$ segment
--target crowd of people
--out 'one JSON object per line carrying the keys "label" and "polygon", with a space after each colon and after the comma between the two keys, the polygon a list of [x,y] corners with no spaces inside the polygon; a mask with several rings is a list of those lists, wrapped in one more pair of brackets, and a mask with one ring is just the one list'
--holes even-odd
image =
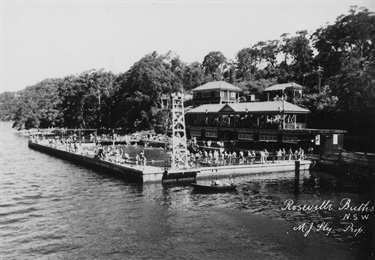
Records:
{"label": "crowd of people", "polygon": [[[188,164],[192,167],[199,167],[202,165],[218,165],[222,166],[231,165],[246,165],[258,163],[265,164],[269,162],[270,154],[267,149],[257,151],[253,150],[246,150],[228,151],[223,148],[218,148],[206,149],[202,148],[196,152],[188,152]],[[94,158],[122,164],[125,163],[146,166],[147,162],[144,149],[139,153],[132,157],[120,146],[102,146],[98,141],[93,152]],[[77,139],[74,134],[66,139],[59,139],[58,136],[46,139],[44,136],[41,140],[39,138],[32,136],[30,137],[31,141],[48,143],[52,147],[83,155],[89,155],[89,150],[82,147],[82,141]],[[287,152],[284,148],[280,148],[272,154],[272,161],[279,162],[284,161],[301,160],[305,159],[305,154],[302,148],[297,149],[294,151],[290,148]],[[196,144],[196,140],[191,141]],[[211,143],[207,143],[209,148]]]}
{"label": "crowd of people", "polygon": [[[236,165],[251,164],[258,163],[265,164],[269,162],[270,154],[268,150],[266,149],[258,151],[252,150],[239,150],[239,152],[233,151],[231,152],[224,149],[219,149],[207,150],[203,149],[198,152],[194,153],[190,153],[190,165],[208,164],[215,165]],[[294,151],[290,148],[287,153],[284,148],[276,151],[271,160],[278,162],[284,161],[301,160],[305,159],[304,150],[300,148]]]}
{"label": "crowd of people", "polygon": [[98,144],[94,150],[95,158],[121,164],[127,163],[128,164],[133,164],[142,166],[146,166],[147,162],[147,158],[146,158],[144,149],[143,148],[139,154],[137,153],[134,158],[130,157],[129,153],[125,152],[120,146],[113,146],[115,147],[109,146],[104,147],[100,144]]}
{"label": "crowd of people", "polygon": [[47,144],[51,147],[58,149],[60,149],[75,153],[82,153],[83,151],[82,145],[82,141],[77,139],[76,135],[69,136],[67,139],[59,138],[59,136],[49,137],[46,138],[44,135],[40,138],[36,136],[32,135],[30,137],[30,141],[36,143]]}
{"label": "crowd of people", "polygon": [[147,160],[144,149],[142,149],[140,153],[135,155],[136,156],[132,158],[121,146],[101,146],[100,142],[96,142],[94,151],[89,151],[87,147],[83,146],[82,140],[78,140],[76,136],[72,135],[65,139],[61,138],[61,140],[58,136],[52,137],[47,137],[43,136],[40,138],[36,136],[30,136],[30,141],[36,143],[47,145],[56,149],[64,150],[70,152],[77,154],[88,156],[93,155],[94,158],[107,161],[121,164],[125,163],[138,165],[142,166],[146,166]]}

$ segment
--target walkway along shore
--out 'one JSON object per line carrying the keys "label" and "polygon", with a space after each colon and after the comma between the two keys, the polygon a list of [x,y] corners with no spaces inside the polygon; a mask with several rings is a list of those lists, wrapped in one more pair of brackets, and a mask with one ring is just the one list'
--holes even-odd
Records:
{"label": "walkway along shore", "polygon": [[[201,179],[226,178],[230,176],[241,176],[257,174],[280,172],[289,172],[295,170],[295,161],[283,161],[271,162],[264,164],[257,164],[235,165],[217,166],[217,165],[201,167],[189,167],[173,169],[148,165],[137,165],[126,163],[117,163],[99,159],[80,153],[76,153],[52,147],[48,144],[37,143],[29,140],[28,146],[31,149],[38,151],[79,164],[85,165],[92,168],[98,169],[117,176],[131,181],[147,183],[148,182],[160,182],[177,181]],[[308,160],[300,160],[300,171],[309,170],[312,162]]]}

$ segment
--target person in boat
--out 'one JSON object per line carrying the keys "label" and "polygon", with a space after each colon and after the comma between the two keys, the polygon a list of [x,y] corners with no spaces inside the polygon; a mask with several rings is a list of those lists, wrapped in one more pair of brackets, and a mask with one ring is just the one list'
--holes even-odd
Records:
{"label": "person in boat", "polygon": [[229,180],[229,185],[232,186],[234,185],[234,181],[233,180],[232,175],[230,175]]}
{"label": "person in boat", "polygon": [[217,179],[215,179],[214,184],[214,186],[220,186],[223,184]]}

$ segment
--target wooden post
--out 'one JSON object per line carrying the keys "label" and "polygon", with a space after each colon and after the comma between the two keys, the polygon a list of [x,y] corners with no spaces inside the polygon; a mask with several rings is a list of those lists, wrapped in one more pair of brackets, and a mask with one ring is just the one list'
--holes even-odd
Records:
{"label": "wooden post", "polygon": [[295,160],[295,172],[294,185],[294,189],[295,193],[298,193],[299,191],[299,187],[300,171],[300,162],[299,160]]}

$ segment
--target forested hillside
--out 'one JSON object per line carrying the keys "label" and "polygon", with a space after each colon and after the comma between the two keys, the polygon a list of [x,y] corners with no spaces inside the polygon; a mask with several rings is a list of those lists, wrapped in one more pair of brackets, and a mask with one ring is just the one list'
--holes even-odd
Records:
{"label": "forested hillside", "polygon": [[89,128],[133,128],[136,122],[138,129],[164,128],[165,116],[161,113],[159,104],[162,94],[183,90],[187,92],[196,87],[212,80],[223,80],[240,87],[244,90],[243,96],[250,93],[262,93],[265,88],[276,83],[295,82],[306,87],[304,96],[298,103],[312,112],[308,127],[317,128],[335,128],[346,129],[352,133],[372,135],[375,131],[375,15],[364,8],[350,10],[348,14],[338,17],[335,23],[318,29],[311,35],[302,30],[293,35],[284,34],[278,39],[259,42],[253,46],[239,50],[234,61],[228,59],[219,51],[215,50],[202,57],[202,63],[197,62],[189,64],[180,60],[179,56],[172,52],[165,54],[151,53],[142,58],[127,71],[118,75],[101,70],[90,70],[77,75],[69,75],[64,78],[46,79],[21,91],[12,93],[8,92],[0,94],[1,120],[13,120],[16,128],[50,127]]}

